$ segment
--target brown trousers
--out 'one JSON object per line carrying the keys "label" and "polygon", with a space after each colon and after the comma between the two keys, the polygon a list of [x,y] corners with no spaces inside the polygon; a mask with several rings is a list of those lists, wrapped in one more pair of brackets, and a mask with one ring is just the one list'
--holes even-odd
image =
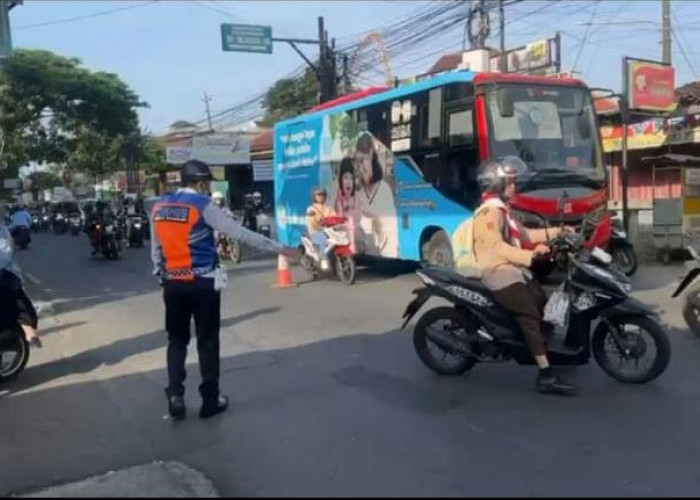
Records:
{"label": "brown trousers", "polygon": [[546,353],[541,323],[544,309],[547,299],[546,294],[538,282],[530,280],[526,283],[515,283],[493,293],[495,300],[505,309],[513,314],[515,320],[524,334],[533,355],[540,356]]}

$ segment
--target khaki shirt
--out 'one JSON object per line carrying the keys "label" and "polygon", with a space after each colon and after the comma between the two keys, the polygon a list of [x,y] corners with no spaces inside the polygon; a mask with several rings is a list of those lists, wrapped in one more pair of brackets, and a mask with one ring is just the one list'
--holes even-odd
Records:
{"label": "khaki shirt", "polygon": [[322,230],[322,221],[325,217],[329,217],[335,215],[333,209],[329,206],[317,203],[315,203],[307,209],[307,228],[310,234]]}
{"label": "khaki shirt", "polygon": [[[509,233],[508,222],[503,210],[495,206],[489,206],[478,209],[474,217],[473,226],[475,258],[482,273],[482,280],[487,287],[493,290],[498,290],[519,282],[524,282],[529,272],[534,252],[530,250],[522,249],[506,239]],[[529,230],[518,223],[521,241],[528,242],[535,244],[546,241],[547,237],[546,230]],[[550,230],[549,234],[552,238],[557,231]]]}

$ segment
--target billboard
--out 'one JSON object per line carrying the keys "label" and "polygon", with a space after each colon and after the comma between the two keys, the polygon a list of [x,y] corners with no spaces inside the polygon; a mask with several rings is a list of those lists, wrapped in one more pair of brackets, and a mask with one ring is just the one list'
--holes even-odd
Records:
{"label": "billboard", "polygon": [[250,163],[250,146],[247,134],[237,133],[213,133],[215,134],[198,135],[180,140],[175,144],[166,147],[166,161],[170,164],[181,164],[192,159],[196,159],[211,165],[237,165]]}
{"label": "billboard", "polygon": [[664,113],[672,111],[676,108],[675,97],[675,71],[673,67],[667,64],[651,61],[629,58],[625,58],[626,64],[625,70],[626,84],[626,91],[630,110],[635,111]]}

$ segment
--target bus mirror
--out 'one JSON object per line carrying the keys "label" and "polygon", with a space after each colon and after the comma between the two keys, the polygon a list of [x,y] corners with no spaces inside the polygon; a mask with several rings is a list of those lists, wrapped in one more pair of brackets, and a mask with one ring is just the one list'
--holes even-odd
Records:
{"label": "bus mirror", "polygon": [[505,88],[501,88],[497,90],[497,101],[500,117],[514,117],[514,106],[513,101],[510,94],[509,89]]}

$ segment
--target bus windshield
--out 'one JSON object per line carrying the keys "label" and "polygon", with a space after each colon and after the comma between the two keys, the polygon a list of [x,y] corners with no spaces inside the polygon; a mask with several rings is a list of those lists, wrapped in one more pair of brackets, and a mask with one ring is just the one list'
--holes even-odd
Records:
{"label": "bus windshield", "polygon": [[486,96],[490,134],[490,156],[495,158],[511,155],[519,156],[535,172],[550,172],[557,175],[573,174],[601,181],[605,175],[600,144],[590,92],[586,88],[543,85],[500,84],[486,92]]}

